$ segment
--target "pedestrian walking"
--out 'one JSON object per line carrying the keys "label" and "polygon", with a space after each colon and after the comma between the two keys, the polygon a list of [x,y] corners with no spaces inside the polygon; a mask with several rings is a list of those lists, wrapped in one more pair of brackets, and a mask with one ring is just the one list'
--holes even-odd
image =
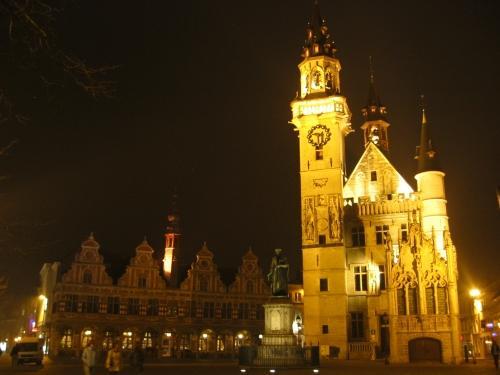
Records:
{"label": "pedestrian walking", "polygon": [[110,374],[118,374],[121,370],[122,366],[121,359],[121,353],[119,343],[115,343],[115,344],[112,349],[108,352],[105,364],[106,369],[107,369]]}
{"label": "pedestrian walking", "polygon": [[82,356],[84,375],[93,375],[96,363],[96,352],[94,346],[94,344],[91,340],[87,345],[83,351]]}
{"label": "pedestrian walking", "polygon": [[130,362],[133,372],[133,374],[143,374],[144,354],[139,341],[135,345],[133,352],[131,354],[130,358]]}
{"label": "pedestrian walking", "polygon": [[493,340],[492,343],[491,349],[491,353],[493,357],[496,370],[498,370],[499,366],[499,362],[500,348],[496,340]]}

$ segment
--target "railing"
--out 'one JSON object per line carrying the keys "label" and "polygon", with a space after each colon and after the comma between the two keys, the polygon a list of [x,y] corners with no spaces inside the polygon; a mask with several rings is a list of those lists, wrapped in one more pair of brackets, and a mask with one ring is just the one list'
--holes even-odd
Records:
{"label": "railing", "polygon": [[420,315],[398,316],[396,318],[397,331],[415,332],[436,331],[447,331],[451,330],[451,324],[449,315]]}
{"label": "railing", "polygon": [[354,204],[355,208],[357,206],[359,216],[365,216],[382,214],[399,213],[404,213],[413,211],[418,209],[419,201],[408,199],[383,200],[372,202],[371,201],[361,202]]}
{"label": "railing", "polygon": [[349,348],[348,359],[371,359],[375,352],[374,353],[375,350],[374,343],[366,342],[351,342],[353,343],[349,343]]}
{"label": "railing", "polygon": [[319,347],[315,346],[303,348],[299,346],[285,345],[261,345],[257,346],[243,346],[239,348],[239,367],[257,367],[278,368],[301,367],[308,367],[319,366]]}

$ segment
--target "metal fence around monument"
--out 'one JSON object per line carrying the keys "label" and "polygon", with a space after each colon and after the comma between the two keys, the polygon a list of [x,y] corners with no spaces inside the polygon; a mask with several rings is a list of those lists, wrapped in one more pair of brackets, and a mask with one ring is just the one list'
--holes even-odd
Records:
{"label": "metal fence around monument", "polygon": [[255,367],[278,368],[288,368],[293,367],[298,368],[319,366],[319,346],[314,346],[306,347],[282,345],[258,345],[254,346],[243,346],[239,348],[239,367]]}

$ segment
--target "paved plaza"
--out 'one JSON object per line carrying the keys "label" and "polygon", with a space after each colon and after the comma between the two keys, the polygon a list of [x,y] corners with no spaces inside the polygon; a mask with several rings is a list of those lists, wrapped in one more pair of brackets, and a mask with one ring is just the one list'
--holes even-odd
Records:
{"label": "paved plaza", "polygon": [[[324,361],[319,369],[319,373],[325,375],[349,375],[366,374],[377,375],[381,374],[388,375],[394,374],[403,375],[437,375],[496,374],[500,375],[500,371],[496,371],[493,367],[493,362],[489,360],[479,360],[476,365],[472,364],[453,366],[433,364],[409,365],[386,365],[382,362],[356,361]],[[222,375],[241,374],[236,362],[196,362],[192,363],[150,364],[145,365],[144,375],[184,375],[193,374],[198,375],[207,374]],[[78,375],[83,374],[81,366],[77,363],[54,363],[47,360],[43,368],[28,366],[12,370],[7,356],[2,356],[0,363],[0,374],[26,374],[49,375]],[[312,369],[290,369],[286,370],[278,369],[275,374],[305,375],[313,373]],[[269,374],[269,369],[250,369],[246,374],[255,375]],[[98,367],[94,375],[103,375],[108,374],[103,367]],[[129,368],[125,368],[121,375],[133,375]]]}

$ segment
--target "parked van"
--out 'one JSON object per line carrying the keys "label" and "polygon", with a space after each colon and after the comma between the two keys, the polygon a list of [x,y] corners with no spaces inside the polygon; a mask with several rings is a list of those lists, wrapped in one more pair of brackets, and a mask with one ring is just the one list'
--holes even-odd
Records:
{"label": "parked van", "polygon": [[43,360],[43,353],[41,341],[36,338],[32,337],[25,337],[27,338],[22,338],[19,342],[15,344],[10,353],[13,367],[30,363],[32,364],[41,365]]}

